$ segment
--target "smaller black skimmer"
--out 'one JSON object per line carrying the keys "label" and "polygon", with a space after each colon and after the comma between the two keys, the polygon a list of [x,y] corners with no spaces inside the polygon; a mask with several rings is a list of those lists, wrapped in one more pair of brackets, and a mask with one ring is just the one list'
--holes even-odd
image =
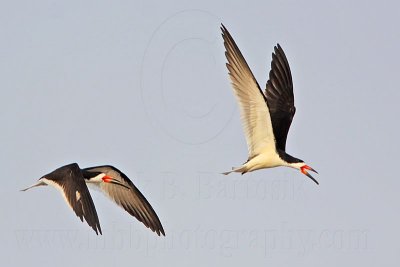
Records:
{"label": "smaller black skimmer", "polygon": [[243,127],[248,147],[249,156],[247,162],[231,171],[223,173],[224,175],[235,172],[245,173],[264,168],[269,168],[281,166],[285,166],[298,169],[304,174],[318,184],[318,182],[310,175],[308,171],[317,172],[301,160],[290,155],[285,152],[287,135],[296,110],[294,103],[293,85],[291,73],[287,59],[283,50],[278,43],[274,48],[272,55],[271,69],[269,73],[269,79],[266,85],[265,94],[261,89],[243,56],[232,37],[226,28],[222,24],[221,28],[226,50],[225,54],[228,62],[226,65],[228,69],[234,93],[239,105]]}
{"label": "smaller black skimmer", "polygon": [[102,191],[109,198],[153,231],[159,235],[161,234],[165,236],[165,232],[157,215],[149,203],[146,199],[127,176],[116,168],[108,165],[93,167],[82,169],[75,163],[58,168],[50,173],[45,175],[39,179],[37,183],[20,191],[25,191],[33,187],[50,185],[60,190],[66,201],[83,223],[83,218],[91,226],[96,233],[102,234],[98,217],[94,204],[86,184],[93,185]]}

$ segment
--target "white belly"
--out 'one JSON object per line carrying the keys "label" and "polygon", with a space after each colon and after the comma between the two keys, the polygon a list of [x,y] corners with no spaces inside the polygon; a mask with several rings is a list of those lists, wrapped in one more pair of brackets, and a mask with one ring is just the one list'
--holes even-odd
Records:
{"label": "white belly", "polygon": [[250,172],[259,169],[267,168],[271,168],[281,166],[287,166],[287,163],[283,161],[275,151],[273,151],[269,150],[262,153],[252,159],[244,165],[247,172]]}

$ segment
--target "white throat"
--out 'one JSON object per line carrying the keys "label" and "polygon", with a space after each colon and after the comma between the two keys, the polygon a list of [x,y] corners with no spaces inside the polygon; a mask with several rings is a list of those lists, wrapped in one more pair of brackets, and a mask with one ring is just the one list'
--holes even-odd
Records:
{"label": "white throat", "polygon": [[298,163],[288,163],[288,165],[286,166],[300,170],[302,169],[300,168],[306,165],[304,162],[300,162]]}
{"label": "white throat", "polygon": [[85,179],[85,182],[88,183],[99,183],[103,182],[102,178],[107,175],[103,174],[105,173],[101,173],[96,176],[92,178],[91,178],[88,180]]}

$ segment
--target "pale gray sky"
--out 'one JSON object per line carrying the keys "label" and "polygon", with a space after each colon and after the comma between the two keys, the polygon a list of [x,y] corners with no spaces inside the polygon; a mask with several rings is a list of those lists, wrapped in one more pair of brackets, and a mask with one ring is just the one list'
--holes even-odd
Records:
{"label": "pale gray sky", "polygon": [[[1,75],[0,120],[1,124],[0,145],[3,182],[1,188],[0,254],[2,266],[55,266],[89,266],[397,266],[399,261],[400,207],[398,165],[399,108],[400,30],[399,4],[395,1],[258,1],[226,4],[226,1],[172,1],[168,4],[152,1],[92,1],[1,1],[0,6],[0,71]],[[247,160],[247,150],[234,97],[229,83],[219,26],[221,22],[229,29],[261,85],[265,86],[274,44],[279,42],[286,52],[293,74],[297,111],[288,139],[287,148],[289,153],[304,160],[319,172],[320,187],[295,170],[284,168],[263,170],[242,176],[235,174],[224,176],[218,174]],[[72,161],[83,167],[111,164],[123,170],[143,192],[161,218],[167,237],[158,237],[96,191],[92,193],[104,235],[98,237],[89,226],[80,222],[54,188],[39,188],[24,193],[17,191],[35,182],[41,176]]]}

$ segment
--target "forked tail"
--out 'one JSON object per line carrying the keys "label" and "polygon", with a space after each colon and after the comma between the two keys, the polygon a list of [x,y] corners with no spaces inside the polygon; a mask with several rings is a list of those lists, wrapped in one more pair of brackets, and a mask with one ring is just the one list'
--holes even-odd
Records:
{"label": "forked tail", "polygon": [[46,186],[47,184],[40,180],[37,182],[37,183],[27,188],[20,190],[21,191],[25,191],[34,187],[41,186]]}
{"label": "forked tail", "polygon": [[239,172],[243,174],[247,172],[246,166],[244,165],[243,165],[239,167],[232,167],[232,170],[230,171],[224,172],[221,174],[226,175],[227,175],[233,172]]}

